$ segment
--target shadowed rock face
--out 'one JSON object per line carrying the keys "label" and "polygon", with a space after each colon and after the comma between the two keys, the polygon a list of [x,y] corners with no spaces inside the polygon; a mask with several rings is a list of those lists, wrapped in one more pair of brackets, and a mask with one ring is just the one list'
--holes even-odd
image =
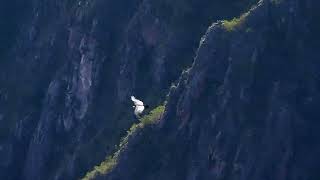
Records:
{"label": "shadowed rock face", "polygon": [[183,69],[191,65],[200,38],[210,24],[218,19],[231,18],[240,14],[254,1],[191,0],[167,1],[135,0],[103,0],[85,1],[69,0],[65,1],[35,0],[25,3],[15,0],[1,4],[0,31],[1,48],[0,55],[0,179],[24,179],[28,180],[57,179],[76,179],[102,160],[108,154],[113,151],[115,145],[133,121],[131,114],[129,96],[133,94],[154,106],[162,102],[171,83],[178,79]]}
{"label": "shadowed rock face", "polygon": [[320,4],[317,0],[298,1],[294,0],[283,0],[281,1],[261,1],[230,30],[223,22],[214,23],[203,37],[194,62],[192,68],[181,75],[177,88],[171,89],[166,111],[159,125],[146,130],[132,139],[123,153],[116,168],[107,175],[101,175],[96,179],[121,180],[133,179],[146,180],[159,180],[163,179],[172,180],[204,180],[208,179],[267,180],[317,180],[320,176],[319,170],[320,164],[319,122],[320,88],[319,35],[318,31],[320,26],[317,22],[320,14],[317,8]]}
{"label": "shadowed rock face", "polygon": [[18,26],[22,21],[27,12],[30,7],[30,4],[26,2],[23,2],[19,0],[11,0],[13,1],[4,2],[1,4],[0,11],[0,35],[0,50],[1,64],[4,60],[4,56],[9,49],[13,46],[15,37],[17,34],[18,30]]}

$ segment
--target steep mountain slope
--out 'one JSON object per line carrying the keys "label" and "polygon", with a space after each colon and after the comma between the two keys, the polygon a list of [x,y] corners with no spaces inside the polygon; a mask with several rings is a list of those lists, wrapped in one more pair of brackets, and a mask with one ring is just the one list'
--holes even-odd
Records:
{"label": "steep mountain slope", "polygon": [[126,149],[122,153],[114,169],[109,174],[101,174],[95,179],[122,180],[136,179],[143,180],[204,180],[208,179],[271,180],[296,180],[300,179],[311,180],[319,179],[320,175],[319,169],[320,165],[319,120],[320,93],[319,29],[319,12],[320,2],[316,0],[287,0],[275,1],[261,0],[257,6],[236,20],[215,23],[210,27],[200,43],[192,68],[182,74],[177,87],[171,89],[169,98],[164,115],[159,124],[148,128],[130,139]]}
{"label": "steep mountain slope", "polygon": [[0,179],[42,179],[75,179],[84,175],[89,169],[114,150],[114,146],[132,123],[129,95],[133,94],[142,98],[153,107],[163,101],[171,83],[178,79],[182,70],[191,65],[198,42],[210,23],[218,19],[229,19],[241,13],[252,4],[255,0],[238,1],[212,0],[185,0],[173,1],[137,0],[128,1],[98,0],[89,1],[83,0],[33,0],[26,3],[18,0],[4,2],[1,7],[5,10],[0,18],[5,27],[1,31],[0,40],[3,40],[0,52],[0,115]]}

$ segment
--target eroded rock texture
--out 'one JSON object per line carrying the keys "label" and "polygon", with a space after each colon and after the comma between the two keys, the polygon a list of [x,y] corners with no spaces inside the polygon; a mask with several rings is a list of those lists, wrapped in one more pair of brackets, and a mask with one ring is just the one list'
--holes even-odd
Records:
{"label": "eroded rock texture", "polygon": [[142,180],[204,180],[208,179],[227,180],[235,179],[240,180],[317,180],[320,176],[319,169],[320,165],[319,156],[320,148],[319,139],[320,117],[318,109],[320,105],[319,42],[319,2],[315,0],[307,0],[303,1],[295,0],[269,1],[261,1],[253,8],[230,26],[230,22],[218,22],[210,26],[200,43],[192,68],[182,74],[177,87],[171,89],[166,111],[159,125],[148,129],[131,140],[126,151],[122,155],[118,164],[114,170],[106,175],[101,175],[96,179],[121,180],[137,179]]}
{"label": "eroded rock texture", "polygon": [[55,179],[78,179],[113,151],[120,138],[134,121],[129,96],[133,94],[143,99],[153,107],[163,102],[171,83],[178,79],[183,69],[191,66],[200,38],[211,23],[219,19],[231,18],[246,10],[254,1],[196,0],[163,1],[149,0],[95,0],[91,1],[81,0],[32,0],[25,2],[15,0],[2,2],[0,9],[0,38],[1,42],[0,59],[0,179],[19,179],[32,180]]}

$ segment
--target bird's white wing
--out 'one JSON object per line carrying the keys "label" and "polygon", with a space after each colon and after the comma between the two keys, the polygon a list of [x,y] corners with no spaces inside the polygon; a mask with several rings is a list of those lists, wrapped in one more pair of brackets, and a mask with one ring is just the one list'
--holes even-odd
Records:
{"label": "bird's white wing", "polygon": [[133,96],[131,96],[131,100],[133,101],[136,106],[143,106],[143,102],[137,99]]}
{"label": "bird's white wing", "polygon": [[138,116],[143,112],[144,108],[144,106],[136,106],[134,112],[134,114]]}

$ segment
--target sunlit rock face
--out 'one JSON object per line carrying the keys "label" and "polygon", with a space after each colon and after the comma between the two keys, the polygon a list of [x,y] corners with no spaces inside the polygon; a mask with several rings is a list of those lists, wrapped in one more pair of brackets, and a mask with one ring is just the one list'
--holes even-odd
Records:
{"label": "sunlit rock face", "polygon": [[0,9],[0,150],[0,179],[14,180],[19,179],[33,180],[52,179],[78,179],[113,151],[120,138],[134,121],[129,98],[132,94],[142,99],[153,107],[163,102],[171,84],[177,81],[182,71],[191,66],[201,37],[211,23],[219,19],[231,18],[246,10],[255,1],[249,0],[238,2],[202,0],[198,1],[189,0],[169,1],[134,0],[128,1],[98,0],[88,1],[70,0],[66,1],[36,0],[25,2],[14,0],[1,3]]}

